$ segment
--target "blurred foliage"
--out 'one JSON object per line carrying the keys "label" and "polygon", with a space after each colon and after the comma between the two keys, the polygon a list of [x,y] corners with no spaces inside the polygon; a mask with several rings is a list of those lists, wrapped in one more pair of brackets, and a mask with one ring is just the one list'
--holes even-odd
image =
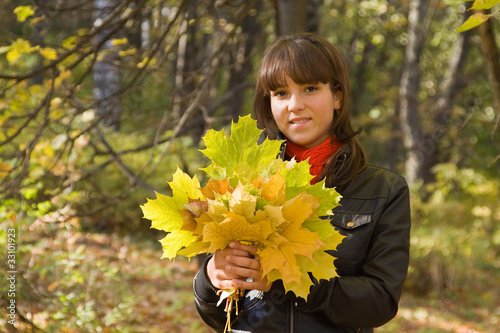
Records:
{"label": "blurred foliage", "polygon": [[[17,328],[7,325],[3,315],[0,324],[9,332],[126,332],[208,332],[197,316],[192,299],[192,279],[196,266],[182,260],[167,264],[157,256],[161,248],[159,243],[144,239],[93,233],[80,233],[77,220],[58,223],[36,223],[31,225],[28,230],[18,229],[22,237],[22,246],[18,254],[17,293],[16,298],[17,310],[22,316],[17,319]],[[6,308],[5,297],[1,297],[0,302],[4,314]],[[1,284],[2,296],[6,295],[6,284]],[[0,278],[5,279],[5,271],[1,271]]]}
{"label": "blurred foliage", "polygon": [[[33,324],[48,332],[204,332],[205,325],[200,322],[192,303],[191,280],[197,268],[196,263],[160,261],[161,245],[153,240],[163,236],[150,229],[138,207],[156,191],[168,194],[167,182],[177,167],[192,175],[207,164],[200,152],[200,138],[207,128],[221,129],[233,118],[227,111],[236,99],[230,73],[247,62],[256,66],[266,45],[275,38],[273,12],[270,2],[261,2],[258,9],[248,9],[245,17],[260,26],[250,34],[254,41],[250,54],[243,54],[249,35],[236,21],[238,6],[231,6],[232,1],[219,2],[156,0],[121,2],[121,35],[110,37],[111,49],[97,49],[93,43],[95,32],[92,1],[55,1],[3,0],[0,15],[0,246],[5,249],[6,229],[15,227],[18,237],[18,294],[19,331],[35,331]],[[499,288],[500,209],[499,133],[492,130],[499,111],[494,108],[478,36],[473,34],[465,70],[459,78],[463,88],[454,103],[449,124],[427,143],[428,153],[440,152],[433,182],[412,188],[412,211],[413,217],[411,265],[399,316],[379,332],[458,332],[473,328],[475,332],[495,332],[500,319]],[[402,172],[405,157],[398,121],[399,79],[408,37],[406,30],[409,0],[324,0],[319,32],[339,47],[348,62],[353,86],[355,125],[365,128],[361,137],[371,162]],[[421,83],[419,94],[424,129],[433,128],[432,110],[442,92],[441,87],[465,7],[462,1],[431,1],[424,52],[420,61]],[[92,68],[97,61],[116,51],[122,79],[120,130],[104,126],[102,116],[97,113],[93,93]],[[189,28],[186,37],[199,47],[189,52],[194,67],[187,70],[182,87],[175,90],[180,31]],[[240,82],[245,92],[239,113],[247,115],[251,111],[253,71]],[[147,31],[148,39],[137,43],[137,13],[140,17],[143,32]],[[0,284],[1,313],[5,313],[6,285]],[[177,131],[182,113],[192,109],[187,122]],[[499,42],[499,12],[492,21]],[[132,6],[144,6],[134,15]]]}
{"label": "blurred foliage", "polygon": [[[437,182],[427,185],[424,190],[426,195],[422,195],[422,189],[415,189],[412,196],[413,226],[411,239],[412,249],[412,262],[409,273],[408,286],[411,291],[423,295],[436,292],[438,297],[446,296],[455,297],[466,291],[470,292],[476,285],[480,286],[474,295],[493,305],[498,301],[498,291],[493,288],[484,288],[484,286],[493,285],[500,269],[500,186],[498,179],[494,179],[472,169],[460,169],[454,164],[440,164],[435,167]],[[475,284],[469,284],[472,279]]]}

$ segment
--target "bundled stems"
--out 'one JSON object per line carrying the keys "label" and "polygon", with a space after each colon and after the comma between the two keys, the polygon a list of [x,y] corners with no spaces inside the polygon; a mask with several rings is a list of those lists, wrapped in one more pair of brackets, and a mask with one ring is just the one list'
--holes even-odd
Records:
{"label": "bundled stems", "polygon": [[[243,294],[243,289],[237,288],[234,292],[229,295],[226,300],[225,311],[227,314],[227,320],[225,326],[224,333],[232,331],[231,328],[231,314],[234,307],[235,309],[235,314],[238,315],[239,314],[238,307],[238,303],[239,299]],[[220,295],[223,291],[224,290],[219,290],[217,294]]]}

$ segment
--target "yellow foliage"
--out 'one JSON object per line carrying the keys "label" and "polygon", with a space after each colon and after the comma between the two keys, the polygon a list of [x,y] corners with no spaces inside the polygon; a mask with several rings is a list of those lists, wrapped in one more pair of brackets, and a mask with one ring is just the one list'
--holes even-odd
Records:
{"label": "yellow foliage", "polygon": [[57,58],[57,52],[55,49],[46,47],[48,48],[41,48],[40,47],[39,52],[45,59],[50,60],[56,60]]}
{"label": "yellow foliage", "polygon": [[[205,138],[207,148],[203,153],[215,162],[205,170],[211,176],[206,186],[201,187],[196,176],[192,178],[178,169],[169,183],[173,193],[173,198],[157,194],[157,200],[150,200],[142,207],[145,217],[152,221],[152,227],[170,232],[162,241],[165,257],[173,258],[177,255],[193,256],[205,252],[212,253],[226,248],[232,241],[254,244],[261,259],[262,274],[271,282],[281,278],[286,291],[293,291],[298,296],[306,298],[312,283],[309,272],[319,279],[336,277],[332,256],[324,251],[335,249],[343,238],[327,221],[318,217],[318,212],[324,213],[338,205],[340,195],[333,189],[324,187],[324,181],[311,186],[310,181],[309,165],[305,163],[290,163],[275,159],[280,145],[268,142],[257,144],[260,131],[256,129],[256,123],[249,118],[240,118],[238,124],[232,127],[232,138],[228,141],[222,132],[209,131]],[[267,161],[264,165],[258,161]]]}
{"label": "yellow foliage", "polygon": [[8,174],[12,169],[12,168],[9,164],[2,162],[0,162],[0,176],[4,177],[4,176],[8,175]]}
{"label": "yellow foliage", "polygon": [[6,57],[10,65],[14,64],[23,54],[27,54],[31,53],[40,49],[40,46],[38,46],[32,47],[28,41],[21,38],[19,38],[11,44],[7,53]]}
{"label": "yellow foliage", "polygon": [[13,13],[17,15],[17,21],[19,22],[23,22],[29,17],[34,15],[35,13],[35,7],[31,6],[19,6],[14,9]]}
{"label": "yellow foliage", "polygon": [[116,45],[123,45],[128,43],[128,39],[127,38],[124,38],[120,39],[112,39],[111,41],[111,45],[115,46]]}

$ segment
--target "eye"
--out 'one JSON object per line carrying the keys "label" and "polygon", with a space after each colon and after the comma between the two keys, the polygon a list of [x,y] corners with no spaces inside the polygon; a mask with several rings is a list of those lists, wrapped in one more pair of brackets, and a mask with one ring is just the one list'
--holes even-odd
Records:
{"label": "eye", "polygon": [[271,92],[272,94],[272,96],[281,97],[285,96],[286,94],[286,92],[284,91],[275,91]]}
{"label": "eye", "polygon": [[315,86],[308,86],[304,89],[308,92],[313,92],[319,89]]}

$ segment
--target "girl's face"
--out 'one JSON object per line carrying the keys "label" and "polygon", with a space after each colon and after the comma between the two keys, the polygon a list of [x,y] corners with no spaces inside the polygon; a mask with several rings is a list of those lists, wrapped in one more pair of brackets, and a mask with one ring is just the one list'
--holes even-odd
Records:
{"label": "girl's face", "polygon": [[300,85],[296,83],[288,76],[286,76],[286,85],[270,92],[271,110],[277,125],[281,132],[290,140],[294,143],[308,149],[324,142],[330,135],[329,131],[334,117],[335,110],[340,108],[341,104],[340,98],[337,94],[333,94],[329,84],[317,83]]}

